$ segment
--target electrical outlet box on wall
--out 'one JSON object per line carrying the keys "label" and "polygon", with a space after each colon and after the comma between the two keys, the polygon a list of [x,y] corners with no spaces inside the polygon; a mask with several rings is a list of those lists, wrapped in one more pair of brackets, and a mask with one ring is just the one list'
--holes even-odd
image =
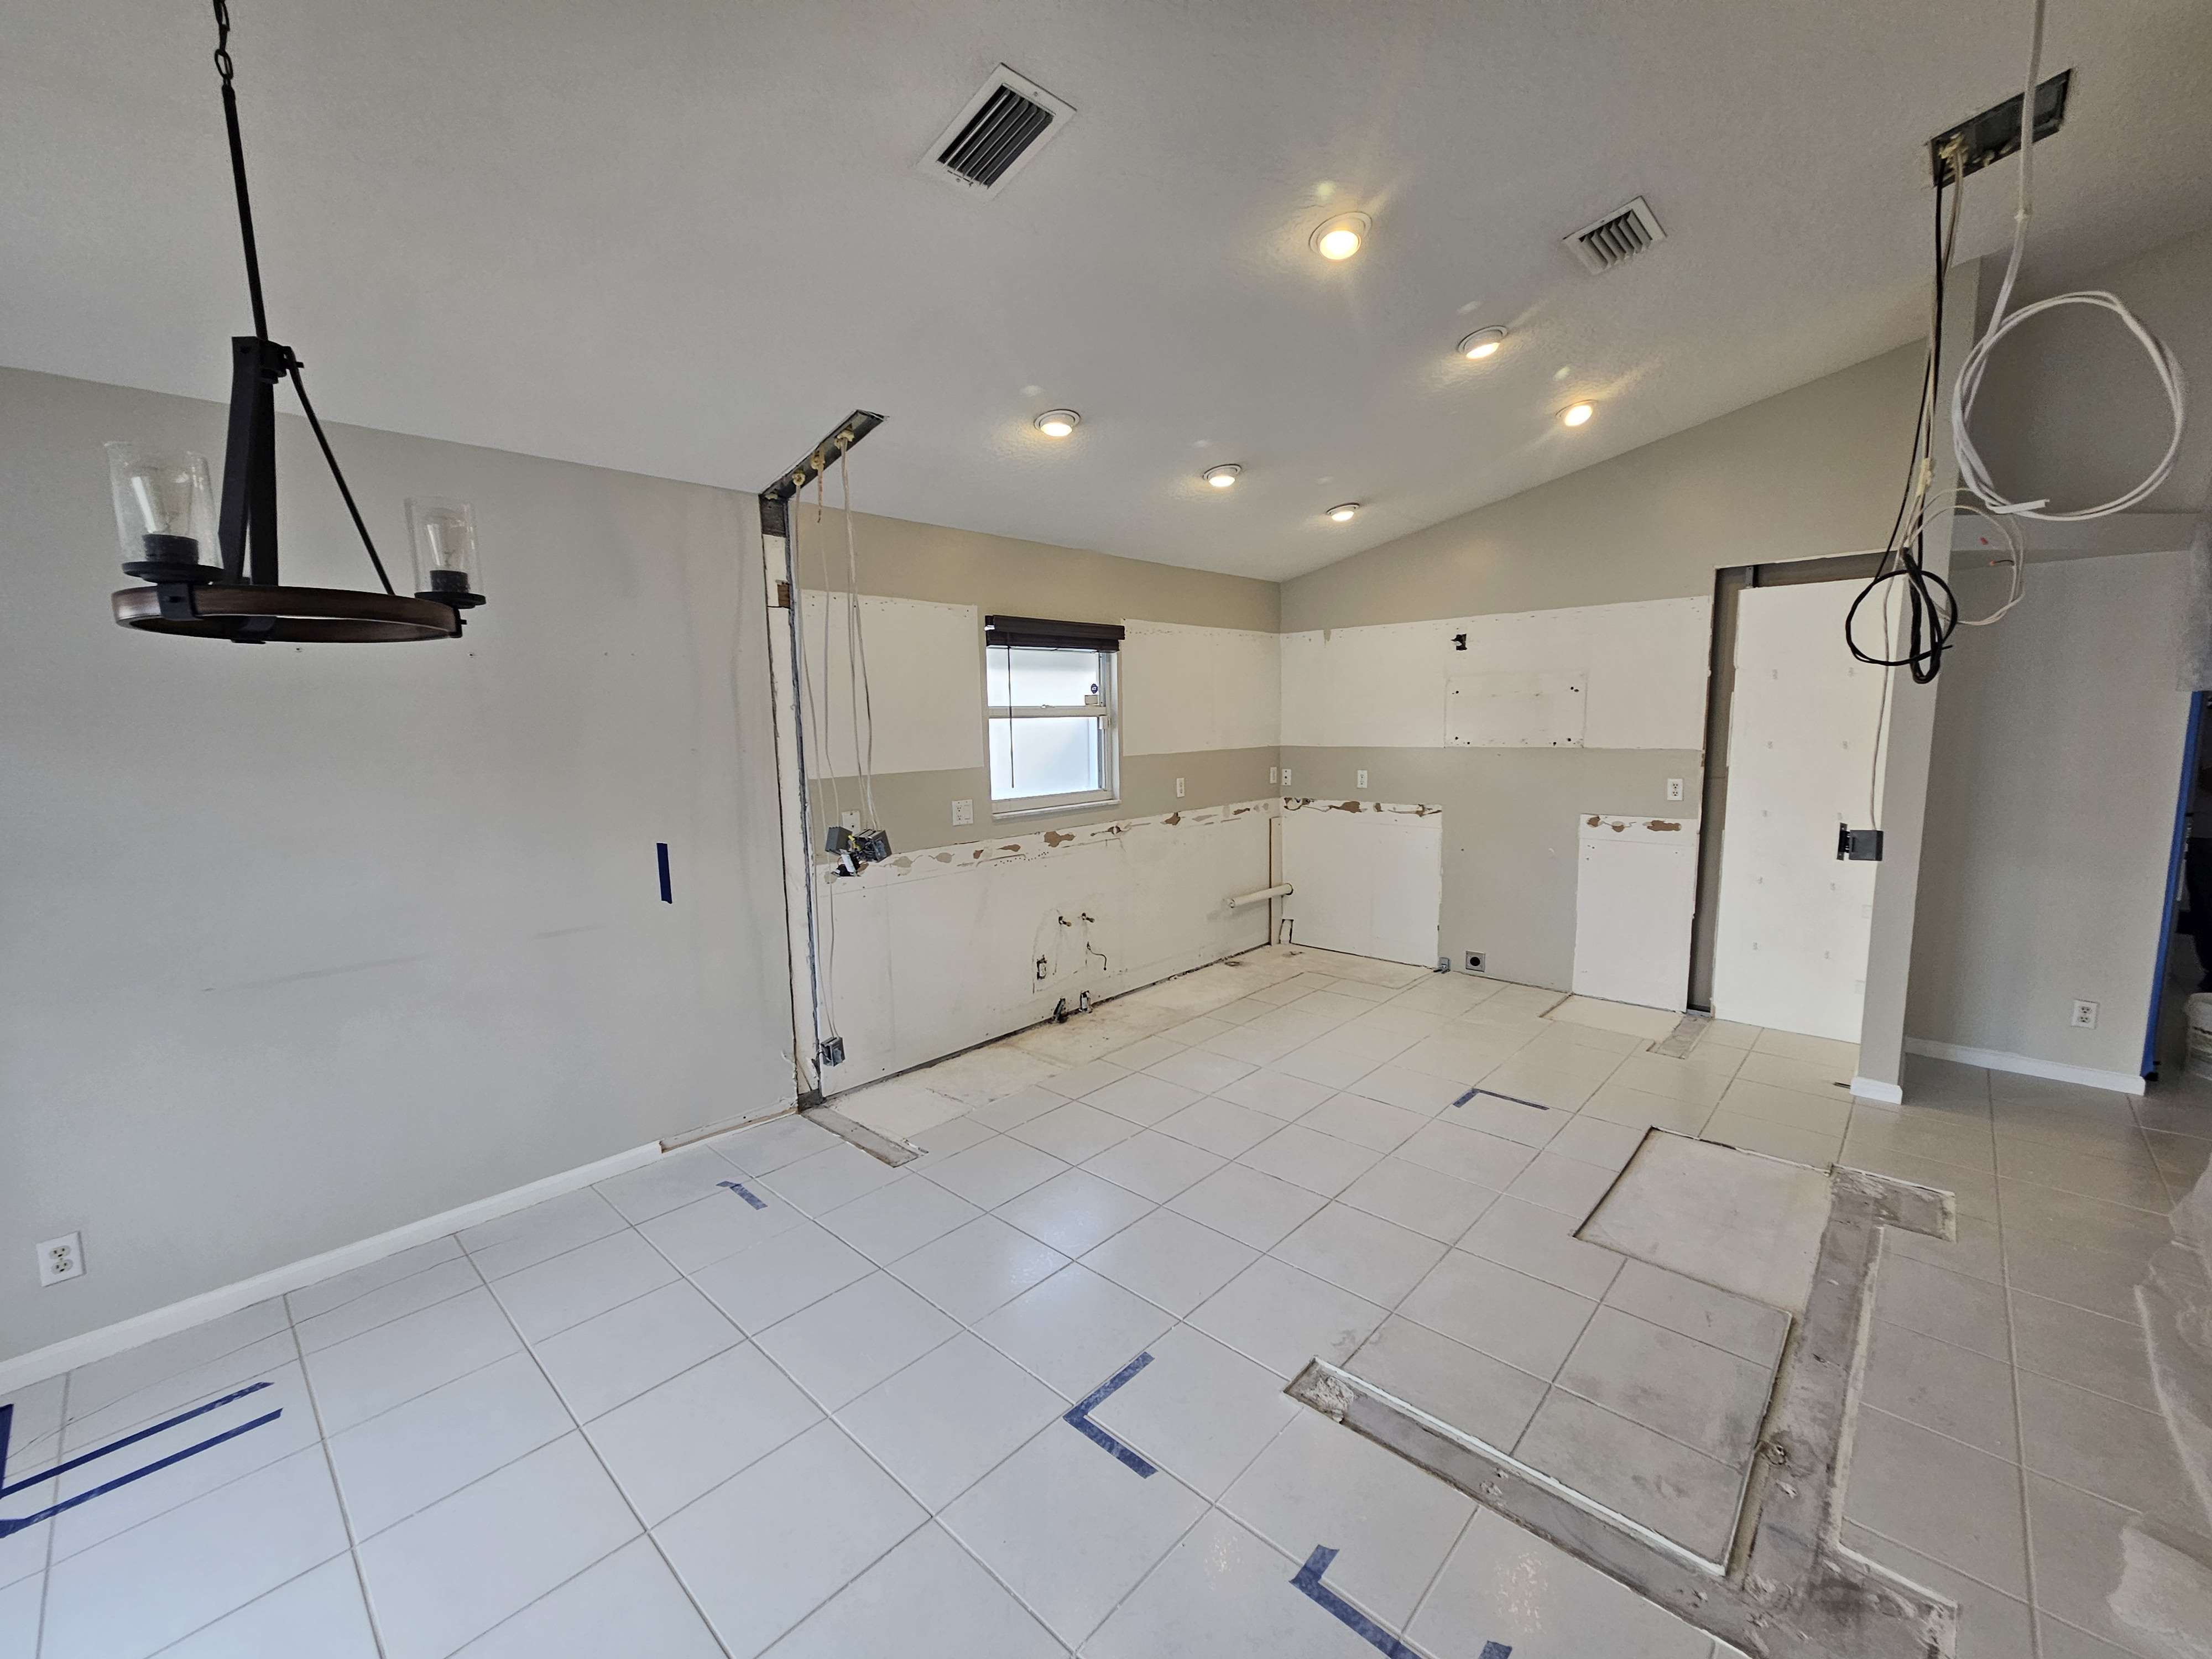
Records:
{"label": "electrical outlet box on wall", "polygon": [[54,1285],[81,1276],[84,1271],[81,1236],[74,1232],[40,1243],[37,1247],[39,1281],[42,1286]]}

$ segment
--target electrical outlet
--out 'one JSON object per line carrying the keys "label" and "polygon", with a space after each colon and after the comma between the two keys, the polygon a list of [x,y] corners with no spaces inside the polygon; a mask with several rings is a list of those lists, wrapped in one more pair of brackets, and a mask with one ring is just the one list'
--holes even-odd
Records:
{"label": "electrical outlet", "polygon": [[955,799],[951,804],[951,823],[957,826],[970,825],[973,822],[973,799]]}
{"label": "electrical outlet", "polygon": [[1175,793],[1177,799],[1183,799],[1186,794],[1186,780],[1178,776],[1175,781]]}
{"label": "electrical outlet", "polygon": [[1666,784],[1666,799],[1669,801],[1682,801],[1685,798],[1685,780],[1679,778],[1668,778]]}
{"label": "electrical outlet", "polygon": [[861,819],[860,815],[857,811],[843,812],[841,817],[841,822],[843,828],[848,831],[857,831],[860,827]]}
{"label": "electrical outlet", "polygon": [[72,1233],[41,1243],[37,1247],[40,1283],[43,1287],[81,1276],[84,1271],[80,1234]]}
{"label": "electrical outlet", "polygon": [[1362,769],[1356,771],[1356,787],[1364,790],[1369,787],[1369,775],[1366,769]]}
{"label": "electrical outlet", "polygon": [[1292,771],[1291,768],[1285,767],[1281,769],[1281,785],[1287,787],[1292,783]]}
{"label": "electrical outlet", "polygon": [[2070,1023],[2075,1028],[2094,1029],[2097,1024],[2100,1005],[2097,1001],[2076,1000],[2073,1004]]}
{"label": "electrical outlet", "polygon": [[1279,783],[1279,769],[1276,766],[1270,766],[1269,770],[1269,784],[1273,785]]}
{"label": "electrical outlet", "polygon": [[1484,953],[1469,951],[1466,953],[1466,970],[1474,973],[1484,973],[1486,959]]}

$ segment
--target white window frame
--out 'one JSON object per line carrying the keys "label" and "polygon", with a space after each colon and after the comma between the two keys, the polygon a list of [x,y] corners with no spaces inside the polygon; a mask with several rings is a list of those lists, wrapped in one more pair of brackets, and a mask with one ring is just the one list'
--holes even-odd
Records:
{"label": "white window frame", "polygon": [[989,702],[991,679],[990,653],[1008,647],[986,644],[986,753],[988,758],[991,724],[1001,720],[1091,718],[1097,722],[1099,789],[1051,795],[1000,798],[992,794],[991,810],[994,821],[1036,816],[1119,803],[1120,723],[1118,708],[1118,651],[1096,651],[1098,666],[1099,704],[1097,708],[1066,706],[1021,706]]}

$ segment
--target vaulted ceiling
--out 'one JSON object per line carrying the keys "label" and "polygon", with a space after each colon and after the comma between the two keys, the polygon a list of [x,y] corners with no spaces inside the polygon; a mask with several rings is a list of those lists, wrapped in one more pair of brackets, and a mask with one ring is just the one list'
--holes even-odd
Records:
{"label": "vaulted ceiling", "polygon": [[[234,0],[235,53],[275,332],[309,362],[325,417],[689,480],[757,489],[856,404],[889,417],[854,459],[855,505],[878,513],[1256,576],[1288,576],[1634,447],[1909,340],[1921,326],[1931,215],[1924,139],[2017,90],[2029,9],[2024,0],[811,0],[803,3]],[[226,392],[226,338],[247,327],[204,9],[179,0],[0,1],[0,362],[211,398]],[[2057,1],[2044,62],[2075,71],[2066,130],[2039,149],[2033,269],[2056,276],[2133,253],[2212,219],[2212,9],[2190,0]],[[1078,114],[995,198],[968,197],[915,163],[1000,61],[1075,106]],[[1642,194],[1668,240],[1613,273],[1586,275],[1559,239]],[[2013,211],[2009,163],[1969,181],[1965,252],[2002,246]],[[1373,216],[1367,247],[1340,266],[1309,249],[1313,226],[1346,208]],[[1486,366],[1454,356],[1460,336],[1492,322],[1513,332]],[[1081,410],[1081,429],[1056,444],[1030,424],[1054,404]],[[1246,469],[1234,490],[1207,490],[1197,474],[1221,460]],[[1553,416],[1577,397],[1599,406],[1579,432]],[[1348,526],[1321,515],[1346,498],[1367,504]]]}

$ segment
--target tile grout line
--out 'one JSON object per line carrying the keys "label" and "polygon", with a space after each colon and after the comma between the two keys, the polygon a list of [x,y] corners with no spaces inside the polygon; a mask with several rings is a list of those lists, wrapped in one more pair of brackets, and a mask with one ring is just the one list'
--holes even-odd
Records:
{"label": "tile grout line", "polygon": [[347,1553],[374,1648],[380,1659],[386,1652],[380,1624],[368,1589],[365,1568],[359,1556],[359,1541],[345,1492],[337,1475],[318,1397],[288,1296],[284,1301],[284,1312],[315,1429],[318,1444],[347,1541]]}
{"label": "tile grout line", "polygon": [[[2009,1388],[2012,1400],[2017,1463],[2018,1496],[2023,1540],[2023,1579],[2027,1592],[2031,1656],[2042,1659],[2041,1602],[2038,1591],[2033,1511],[2029,1500],[2029,1450],[2021,1389],[2018,1340],[2014,1319],[2010,1263],[2002,1181],[1993,1177],[1996,1201],[1999,1269],[2002,1277],[2003,1308],[2007,1334]],[[1996,1152],[1995,1097],[1991,1091],[1990,1128],[1993,1161]],[[1984,1088],[1991,1086],[1985,1072]]]}
{"label": "tile grout line", "polygon": [[[51,1596],[56,1536],[52,1518],[46,1523],[44,1563],[40,1570],[40,1610],[33,1637],[33,1659],[43,1655]],[[69,1396],[75,1370],[64,1373],[60,1406],[60,1423],[56,1434],[58,1456],[63,1450],[62,1436],[68,1424]],[[58,1500],[59,1493],[58,1476],[52,1494]],[[4,1466],[0,1466],[0,1481],[5,1481]]]}
{"label": "tile grout line", "polygon": [[[548,1389],[552,1394],[562,1412],[568,1416],[572,1425],[573,1431],[580,1444],[590,1455],[604,1478],[625,1508],[631,1515],[639,1529],[637,1535],[644,1538],[650,1543],[663,1567],[677,1584],[709,1636],[726,1656],[729,1650],[727,1645],[722,1639],[720,1635],[697,1601],[690,1585],[676,1570],[672,1563],[669,1561],[657,1538],[653,1534],[652,1528],[645,1523],[634,1502],[607,1466],[596,1444],[586,1431],[582,1421],[577,1418],[574,1410],[549,1375],[545,1372],[543,1364],[528,1340],[515,1324],[512,1316],[494,1291],[492,1299],[520,1343]],[[587,1565],[576,1574],[552,1587],[512,1612],[497,1623],[505,1623],[543,1600],[567,1583],[572,1582],[584,1571],[587,1571],[628,1546],[634,1540],[626,1538],[611,1550]],[[650,1239],[638,1231],[635,1224],[629,1222],[627,1217],[623,1217],[623,1225],[639,1237],[645,1244],[664,1261],[667,1261],[666,1256],[661,1253]],[[479,1632],[466,1638],[470,1641],[476,1640],[487,1632]],[[738,1329],[741,1337],[744,1334],[734,1320],[730,1320],[732,1328]],[[683,1275],[678,1269],[681,1281],[688,1283],[688,1276]],[[486,1288],[489,1289],[489,1281],[486,1281]],[[544,1448],[532,1448],[533,1452]],[[601,1194],[602,1201],[607,1201]],[[497,1627],[496,1624],[487,1629]],[[724,1158],[723,1162],[732,1161]],[[547,1444],[557,1443],[557,1440]],[[668,1262],[672,1268],[675,1264]],[[721,1310],[717,1304],[718,1313]],[[438,1502],[445,1502],[444,1498]],[[618,1210],[615,1213],[621,1215]],[[587,1322],[577,1322],[580,1324]],[[513,1467],[509,1464],[502,1467]],[[592,1189],[597,1191],[596,1186]],[[481,1268],[478,1272],[481,1278]]]}

